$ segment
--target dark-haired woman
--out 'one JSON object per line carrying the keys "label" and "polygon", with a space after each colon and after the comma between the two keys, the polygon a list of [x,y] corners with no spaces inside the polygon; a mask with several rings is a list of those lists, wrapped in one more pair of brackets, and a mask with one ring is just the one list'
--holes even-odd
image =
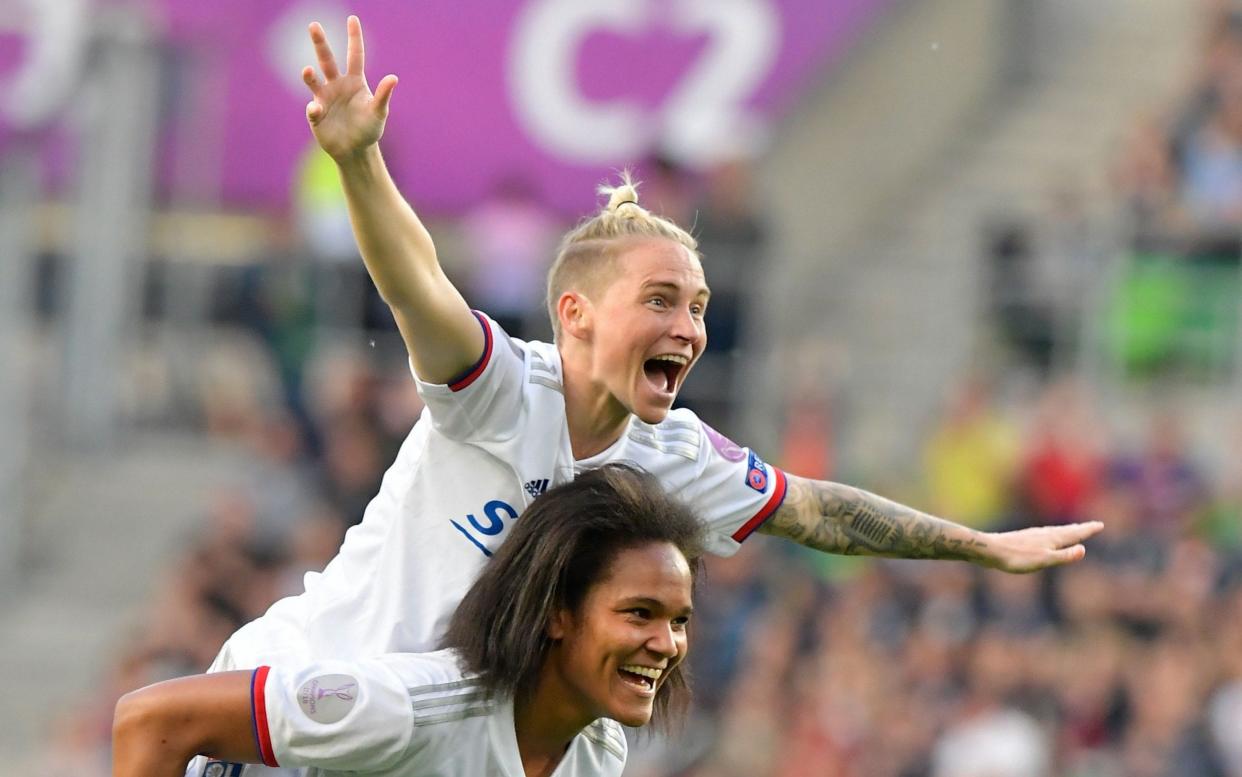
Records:
{"label": "dark-haired woman", "polygon": [[204,773],[224,777],[241,771],[237,762],[316,767],[323,773],[343,772],[382,775],[561,775],[620,775],[627,749],[620,725],[642,726],[654,717],[665,724],[685,707],[687,689],[679,667],[686,654],[692,590],[702,550],[701,524],[688,508],[665,495],[653,478],[623,465],[608,465],[554,489],[536,501],[467,594],[448,627],[444,650],[425,654],[391,654],[364,661],[326,661],[202,675],[163,682],[128,694],[118,702],[114,731],[114,776],[180,775],[188,758],[200,754],[213,758]]}

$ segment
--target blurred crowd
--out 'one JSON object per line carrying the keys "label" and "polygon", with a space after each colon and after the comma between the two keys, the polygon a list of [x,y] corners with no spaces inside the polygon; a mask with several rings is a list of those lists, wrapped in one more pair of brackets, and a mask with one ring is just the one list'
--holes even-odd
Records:
{"label": "blurred crowd", "polygon": [[1113,175],[1142,236],[1155,240],[1224,241],[1236,252],[1238,228],[1242,223],[1242,14],[1230,1],[1210,4],[1196,66],[1181,95],[1169,106],[1137,121]]}
{"label": "blurred crowd", "polygon": [[1037,214],[997,216],[985,232],[985,301],[997,336],[1044,375],[1080,365],[1084,350],[1127,376],[1146,378],[1174,373],[1209,381],[1234,378],[1239,327],[1240,259],[1242,255],[1242,10],[1234,0],[1209,0],[1203,4],[1202,27],[1189,75],[1175,96],[1137,116],[1119,143],[1111,168],[1106,173],[1108,197],[1089,197],[1093,185],[1076,172],[1050,179],[1044,205]]}
{"label": "blurred crowd", "polygon": [[[691,721],[675,742],[637,741],[630,773],[637,775],[911,777],[1240,777],[1242,768],[1242,427],[1225,470],[1198,458],[1173,410],[1153,414],[1142,443],[1127,442],[1106,425],[1087,392],[1069,382],[1049,383],[1035,397],[1002,401],[988,380],[971,378],[956,390],[925,441],[919,475],[894,494],[891,480],[875,489],[971,526],[996,530],[1100,518],[1108,524],[1081,564],[1028,576],[1005,575],[961,564],[828,557],[757,535],[732,559],[712,559],[696,611],[692,665],[697,701]],[[105,775],[112,706],[120,693],[147,683],[205,669],[226,637],[279,597],[300,591],[302,574],[322,568],[363,510],[421,408],[399,342],[367,296],[357,307],[365,324],[352,330],[357,346],[322,346],[310,276],[286,261],[236,269],[222,285],[215,314],[222,328],[254,345],[257,364],[217,354],[206,370],[194,415],[201,428],[248,460],[248,477],[217,495],[197,534],[155,584],[148,612],[126,641],[95,695],[60,718],[49,742],[41,774]],[[834,476],[828,408],[794,406],[783,448],[771,457],[803,475]]]}
{"label": "blurred crowd", "polygon": [[[1002,529],[1092,519],[1108,524],[1081,564],[1033,575],[1012,576],[962,564],[827,557],[758,535],[733,559],[712,559],[696,608],[692,662],[697,701],[691,722],[674,743],[637,743],[632,775],[935,777],[1239,777],[1242,765],[1242,427],[1223,471],[1195,457],[1175,413],[1156,414],[1141,445],[1118,442],[1081,388],[1065,383],[1049,385],[1035,403],[1001,403],[985,381],[971,379],[956,392],[922,447],[921,487],[901,496],[923,507],[979,528]],[[204,406],[203,423],[212,434],[239,447],[251,463],[249,479],[217,497],[197,536],[154,586],[149,610],[95,696],[59,721],[42,774],[105,774],[112,704],[128,688],[205,668],[226,636],[278,598],[299,591],[303,573],[322,568],[361,511],[421,406],[399,356],[366,349],[362,357],[335,355],[310,370],[308,414],[319,438],[315,454],[289,411],[267,412],[232,386]]]}

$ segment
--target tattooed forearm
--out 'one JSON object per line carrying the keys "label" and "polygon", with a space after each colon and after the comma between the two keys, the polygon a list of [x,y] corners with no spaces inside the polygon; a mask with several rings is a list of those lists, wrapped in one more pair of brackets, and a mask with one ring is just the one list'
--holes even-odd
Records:
{"label": "tattooed forearm", "polygon": [[851,555],[876,555],[906,558],[952,559],[987,563],[987,542],[970,529],[928,515],[859,489],[838,484],[791,477],[785,503],[760,530],[766,533],[786,537],[807,546],[827,552]]}

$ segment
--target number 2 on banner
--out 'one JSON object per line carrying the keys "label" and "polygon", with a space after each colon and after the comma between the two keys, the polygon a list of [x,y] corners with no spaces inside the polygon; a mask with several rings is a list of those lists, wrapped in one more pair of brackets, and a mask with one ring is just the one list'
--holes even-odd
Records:
{"label": "number 2 on banner", "polygon": [[[779,22],[777,10],[763,0],[532,0],[517,19],[509,62],[509,84],[519,121],[535,141],[565,160],[582,163],[604,163],[638,156],[658,142],[689,162],[702,161],[737,151],[759,132],[759,122],[745,110],[745,102],[768,74],[778,54]],[[707,34],[707,47],[654,115],[635,101],[592,102],[583,95],[576,76],[576,62],[582,46],[592,34],[605,31],[634,36],[661,24],[686,35]],[[627,62],[616,63],[621,78],[630,77],[632,69]]]}

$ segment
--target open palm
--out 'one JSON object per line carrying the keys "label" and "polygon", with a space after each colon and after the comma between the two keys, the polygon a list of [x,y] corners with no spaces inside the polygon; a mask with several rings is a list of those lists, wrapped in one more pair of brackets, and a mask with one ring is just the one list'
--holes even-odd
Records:
{"label": "open palm", "polygon": [[372,94],[364,76],[364,47],[360,21],[355,15],[347,19],[348,40],[345,73],[340,72],[322,26],[316,21],[309,26],[309,33],[324,80],[319,80],[312,66],[303,68],[302,76],[312,95],[306,111],[311,130],[320,146],[335,159],[342,160],[355,155],[377,142],[382,136],[388,113],[389,102],[398,78],[393,75],[384,76]]}

